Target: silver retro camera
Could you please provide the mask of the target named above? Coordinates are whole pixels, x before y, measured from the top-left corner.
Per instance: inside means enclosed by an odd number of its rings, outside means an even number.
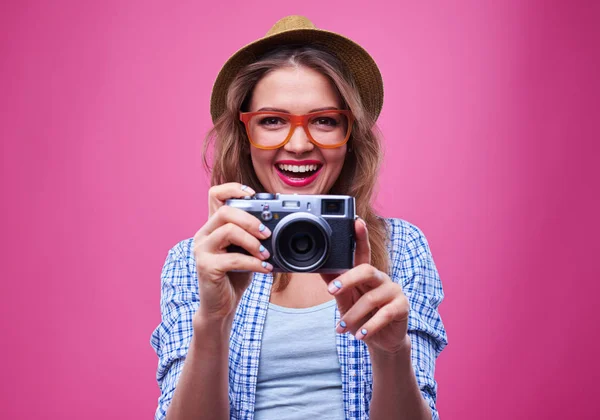
[[[241,209],[255,216],[272,231],[272,236],[260,242],[269,250],[271,256],[268,261],[273,265],[275,272],[304,272],[337,273],[345,271],[353,267],[354,262],[355,240],[354,224],[355,216],[355,205],[354,198],[349,196],[281,194],[257,193],[254,197],[227,200],[226,205]],[[244,249],[237,246],[229,246],[227,252],[249,253]]]

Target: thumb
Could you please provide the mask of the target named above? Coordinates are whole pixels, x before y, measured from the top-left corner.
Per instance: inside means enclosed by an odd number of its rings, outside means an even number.
[[[356,241],[355,262],[354,267],[358,266],[362,264],[370,264],[371,260],[371,250],[366,223],[363,219],[359,217],[355,222],[355,237]]]

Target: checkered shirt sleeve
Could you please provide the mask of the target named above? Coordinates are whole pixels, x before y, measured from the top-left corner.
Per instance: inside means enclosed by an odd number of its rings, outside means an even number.
[[[409,301],[410,308],[408,326],[408,333],[411,339],[412,363],[421,392],[424,398],[428,403],[432,411],[432,420],[438,420],[439,416],[436,406],[437,390],[437,383],[434,378],[435,362],[440,353],[448,343],[445,329],[437,309],[444,297],[444,293],[439,275],[433,260],[429,245],[422,231],[417,227],[401,219],[388,219],[390,228],[390,247],[392,263],[391,275],[393,280],[400,283]]]
[[[193,260],[192,239],[188,239],[179,243],[169,251],[161,273],[161,322],[151,335],[151,344],[156,352],[159,359],[156,377],[161,391],[155,416],[155,420],[165,419],[167,409],[170,403],[179,377],[182,371],[184,362],[191,340],[193,332],[192,319],[199,306],[198,283],[189,264],[195,264]]]

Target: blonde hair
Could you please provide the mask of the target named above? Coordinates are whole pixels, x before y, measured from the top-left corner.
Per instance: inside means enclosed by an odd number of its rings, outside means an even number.
[[[349,195],[355,197],[357,214],[367,223],[371,250],[371,265],[387,273],[389,268],[386,223],[376,215],[371,203],[383,154],[379,133],[373,117],[367,113],[361,102],[361,98],[351,75],[334,55],[321,47],[311,46],[284,46],[276,49],[255,62],[242,69],[231,84],[227,93],[226,111],[216,120],[213,128],[209,131],[204,146],[204,164],[207,171],[211,173],[211,185],[217,185],[228,182],[237,182],[248,185],[256,191],[265,191],[254,171],[250,157],[250,147],[243,124],[239,120],[239,110],[247,110],[254,86],[268,73],[283,67],[295,67],[302,66],[318,71],[329,79],[337,90],[345,108],[350,109],[356,118],[348,145],[349,149],[340,175],[328,193],[333,194]],[[289,282],[289,276],[281,274],[275,277],[275,291],[283,291]],[[208,162],[209,146],[214,142],[214,155],[212,169]]]

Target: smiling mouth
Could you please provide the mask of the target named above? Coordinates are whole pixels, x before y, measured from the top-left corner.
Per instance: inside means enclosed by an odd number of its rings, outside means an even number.
[[[310,177],[316,174],[320,170],[323,165],[321,164],[296,165],[284,164],[275,164],[276,168],[278,172],[290,179],[305,179]]]
[[[323,164],[317,161],[308,162],[305,164],[296,164],[288,162],[275,163],[275,166],[277,173],[282,182],[292,187],[297,188],[307,187],[317,179],[323,167]]]

